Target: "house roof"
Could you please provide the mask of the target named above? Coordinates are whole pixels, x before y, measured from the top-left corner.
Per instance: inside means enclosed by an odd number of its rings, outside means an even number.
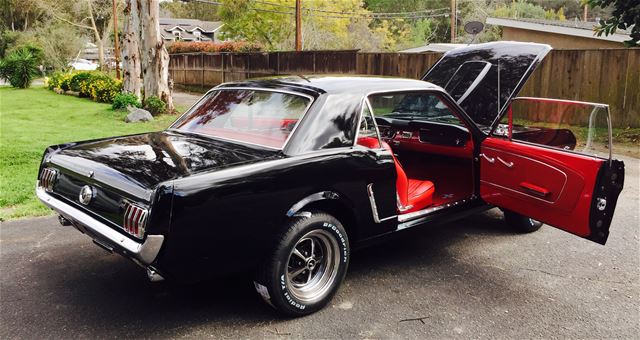
[[[194,19],[168,18],[160,18],[159,23],[161,30],[161,34],[164,39],[174,39],[173,31],[179,29],[181,32],[181,40],[197,40],[197,37],[193,33],[198,30],[204,33],[213,33],[220,29],[224,24],[221,22],[205,21]],[[212,40],[203,35],[200,40],[207,41]]]
[[[617,42],[623,42],[630,39],[629,34],[631,30],[617,30],[614,34],[607,36],[604,35],[597,37],[594,32],[594,27],[599,24],[596,22],[591,22],[566,20],[562,21],[556,20],[531,19],[521,18],[517,19],[509,18],[503,18],[487,17],[486,22],[487,24],[528,30],[545,32],[565,35],[603,40]]]

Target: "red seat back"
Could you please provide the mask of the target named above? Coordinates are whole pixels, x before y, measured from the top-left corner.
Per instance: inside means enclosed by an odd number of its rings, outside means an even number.
[[[399,161],[395,156],[389,144],[383,141],[382,143],[382,147],[390,151],[394,160],[395,165],[397,174],[396,184],[396,188],[399,200],[403,207],[408,205],[408,179],[406,174]]]

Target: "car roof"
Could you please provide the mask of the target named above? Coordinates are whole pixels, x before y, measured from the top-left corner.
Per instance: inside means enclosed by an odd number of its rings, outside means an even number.
[[[390,91],[423,90],[443,90],[438,86],[425,81],[419,80],[395,77],[375,76],[311,75],[297,75],[295,76],[280,76],[274,77],[253,79],[240,82],[226,83],[219,86],[219,88],[232,87],[253,87],[286,90],[307,93],[315,96],[326,93],[331,94],[339,94],[366,95],[372,92]]]

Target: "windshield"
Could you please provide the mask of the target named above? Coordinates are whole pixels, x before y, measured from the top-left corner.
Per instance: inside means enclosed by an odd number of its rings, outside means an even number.
[[[274,148],[282,148],[291,133],[310,104],[312,99],[303,96],[265,90],[243,89],[221,89],[210,92],[201,100],[186,114],[173,124],[171,128],[181,131],[195,133]]]
[[[431,121],[450,124],[461,124],[459,118],[453,114],[449,108],[438,96],[431,93],[423,92],[415,92],[411,93],[398,93],[386,95],[373,95],[368,98],[376,116],[387,117],[397,119],[410,120]]]

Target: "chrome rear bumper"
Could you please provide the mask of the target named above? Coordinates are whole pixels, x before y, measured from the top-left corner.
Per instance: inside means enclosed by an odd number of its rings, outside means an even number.
[[[145,267],[151,264],[156,258],[160,250],[164,240],[164,235],[147,235],[145,241],[141,243],[133,240],[123,235],[119,232],[99,221],[82,211],[48,194],[43,188],[36,186],[36,195],[42,202],[68,220],[80,231],[87,234],[102,246],[111,247],[112,250],[132,259]]]

